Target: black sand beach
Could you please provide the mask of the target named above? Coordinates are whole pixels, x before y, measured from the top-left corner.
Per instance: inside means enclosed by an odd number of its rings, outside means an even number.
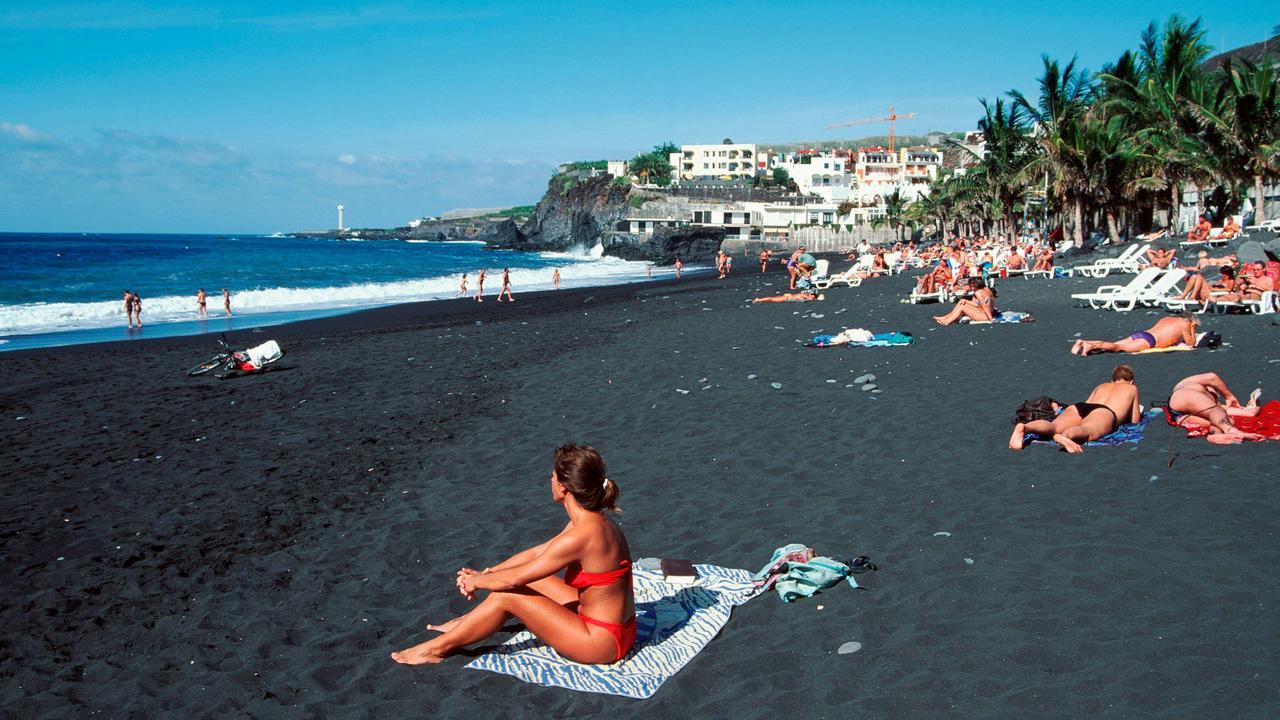
[[[1045,394],[1075,402],[1108,376],[1117,356],[1078,358],[1066,352],[1076,333],[1109,340],[1149,326],[1155,312],[1107,313],[1070,307],[1068,295],[1112,280],[1008,280],[999,287],[1001,308],[1035,313],[1036,324],[936,328],[937,307],[900,304],[912,279],[900,276],[828,291],[826,302],[749,306],[746,299],[786,287],[775,273],[517,297],[515,305],[461,301],[401,306],[233,336],[238,346],[276,337],[288,352],[276,372],[225,381],[184,375],[213,349],[209,336],[4,354],[9,375],[0,394],[4,496],[0,508],[0,706],[8,717],[619,717],[1091,717],[1266,718],[1280,715],[1279,498],[1276,443],[1218,448],[1154,421],[1142,443],[1068,456],[1042,444],[1017,454],[1006,449],[1012,412],[1023,399]],[[420,628],[466,608],[451,582],[459,565],[482,566],[555,533],[565,520],[547,491],[552,449],[568,438],[598,446],[621,490],[622,522],[635,556],[681,557],[755,571],[778,545],[799,541],[834,556],[870,555],[881,570],[858,578],[868,592],[837,588],[789,606],[770,593],[737,609],[722,634],[648,702],[576,693],[463,669],[465,656],[428,669],[398,666],[387,655],[426,636]],[[1220,350],[1129,356],[1145,403],[1166,398],[1176,379],[1216,369],[1241,396],[1261,383],[1266,400],[1280,395],[1276,317],[1207,317],[1229,344]],[[797,342],[845,327],[908,331],[920,340],[908,348],[816,350]],[[867,371],[877,375],[878,395],[847,385]],[[863,643],[857,654],[835,654],[850,639]]]

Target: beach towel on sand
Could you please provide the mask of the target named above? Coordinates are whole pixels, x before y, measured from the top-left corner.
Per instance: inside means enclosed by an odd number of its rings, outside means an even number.
[[[872,334],[867,333],[865,340],[862,336],[851,337],[846,331],[836,335],[817,335],[805,345],[818,348],[851,346],[858,347],[890,347],[911,345],[915,338],[909,333],[896,332]]]
[[[1280,440],[1280,401],[1273,400],[1263,405],[1258,416],[1254,417],[1230,417],[1232,423],[1242,431],[1262,435],[1272,440]],[[1210,430],[1207,425],[1191,426],[1182,426],[1187,432],[1188,437],[1194,438],[1207,436]],[[1165,415],[1167,422],[1171,425],[1178,426],[1177,420],[1180,414],[1171,412],[1166,406]]]
[[[651,697],[666,680],[678,672],[714,638],[728,621],[732,609],[759,594],[746,570],[696,564],[698,582],[690,587],[666,583],[660,570],[651,569],[652,561],[641,560],[632,566],[637,622],[637,636],[634,648],[622,661],[609,665],[585,665],[566,660],[527,631],[518,632],[502,645],[472,661],[466,667],[511,675],[523,681],[541,685],[642,699]]]
[[[1138,443],[1143,439],[1146,426],[1152,418],[1160,414],[1160,409],[1152,408],[1144,412],[1137,423],[1123,424],[1110,434],[1096,440],[1085,443],[1086,446],[1116,446],[1128,443]],[[1029,443],[1034,442],[1058,445],[1058,443],[1028,434],[1024,436],[1024,442]]]
[[[968,318],[964,317],[960,318],[959,322],[963,323],[967,321],[971,324],[1015,323],[1025,323],[1034,322],[1034,317],[1029,313],[1024,312],[1002,311],[997,313],[992,321],[972,321]]]

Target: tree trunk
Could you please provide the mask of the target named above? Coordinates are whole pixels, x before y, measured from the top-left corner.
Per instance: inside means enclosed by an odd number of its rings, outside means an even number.
[[[1172,181],[1170,191],[1170,212],[1168,220],[1168,228],[1171,234],[1177,234],[1181,229],[1177,224],[1180,211],[1180,184]]]
[[[1120,236],[1116,213],[1114,210],[1108,209],[1106,212],[1106,217],[1108,228],[1108,233],[1112,244],[1120,244]]]
[[[1082,247],[1084,244],[1084,213],[1083,200],[1077,197],[1072,200],[1073,214],[1073,242],[1076,247]]]
[[[1014,232],[1015,226],[1014,214],[1012,208],[1013,207],[1007,207],[1005,211],[1004,224],[1005,222],[1005,228],[1009,242],[1013,243],[1017,243],[1016,233]]]
[[[1259,174],[1255,174],[1254,178],[1255,202],[1255,210],[1254,225],[1264,223],[1266,219],[1265,213],[1264,196],[1263,177]]]

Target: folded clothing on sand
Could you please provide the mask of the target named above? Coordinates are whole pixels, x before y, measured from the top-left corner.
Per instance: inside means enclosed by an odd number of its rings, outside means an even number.
[[[585,665],[566,660],[527,631],[518,632],[506,642],[471,662],[465,667],[506,674],[534,684],[642,699],[651,697],[666,680],[678,672],[714,638],[728,621],[732,608],[746,602],[761,592],[753,586],[751,575],[745,570],[700,564],[696,565],[698,580],[695,586],[677,586],[665,582],[656,561],[642,560],[634,564],[632,573],[636,605],[637,637],[632,651],[619,662],[608,665]]]
[[[1273,400],[1263,405],[1258,415],[1254,417],[1235,416],[1230,418],[1233,424],[1242,431],[1262,435],[1272,440],[1280,440],[1280,401]],[[1179,425],[1178,420],[1183,415],[1174,412],[1165,407],[1165,415],[1167,422],[1171,425],[1183,427],[1187,432],[1188,437],[1203,437],[1209,435],[1210,429],[1207,425]]]
[[[1153,408],[1144,412],[1137,423],[1123,424],[1113,432],[1096,440],[1087,442],[1085,446],[1115,446],[1130,443],[1138,443],[1143,439],[1146,426],[1152,418],[1160,414],[1160,410]],[[1038,442],[1057,445],[1053,440],[1046,440],[1027,433],[1024,437],[1024,442]]]
[[[896,332],[872,334],[868,331],[857,329],[850,329],[835,335],[817,335],[805,345],[809,347],[834,347],[845,346],[868,347],[883,347],[904,346],[912,344],[914,338],[910,333]]]
[[[967,321],[972,324],[1014,323],[1024,323],[1035,322],[1034,318],[1030,313],[1009,311],[997,312],[993,320],[987,321],[974,321],[964,317],[960,318],[959,322],[963,323]]]
[[[853,576],[854,570],[846,563],[827,557],[815,557],[815,551],[801,544],[793,543],[775,550],[769,562],[752,577],[752,584],[761,592],[773,587],[784,602],[789,603],[803,597],[810,597],[822,590],[846,581],[855,590],[859,587]]]

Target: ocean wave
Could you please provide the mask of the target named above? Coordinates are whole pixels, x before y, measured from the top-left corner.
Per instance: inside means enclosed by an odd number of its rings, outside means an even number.
[[[314,310],[358,308],[456,297],[459,284],[459,274],[415,279],[324,287],[274,287],[239,291],[232,294],[232,311],[238,315],[247,315]],[[106,301],[75,303],[65,302],[0,305],[0,335],[20,335],[125,325],[123,305],[119,298]],[[646,280],[646,263],[562,253],[539,253],[551,263],[541,268],[512,268],[511,275],[515,292],[551,289],[553,268],[560,267],[562,287],[579,287],[641,281]],[[195,320],[195,300],[193,295],[142,297],[142,317],[144,324]],[[501,268],[489,268],[485,291],[495,294],[501,284]],[[208,298],[209,316],[216,319],[223,316],[221,297],[212,293]],[[474,294],[475,274],[468,273],[468,290]],[[666,276],[670,271],[654,269],[653,277]]]

